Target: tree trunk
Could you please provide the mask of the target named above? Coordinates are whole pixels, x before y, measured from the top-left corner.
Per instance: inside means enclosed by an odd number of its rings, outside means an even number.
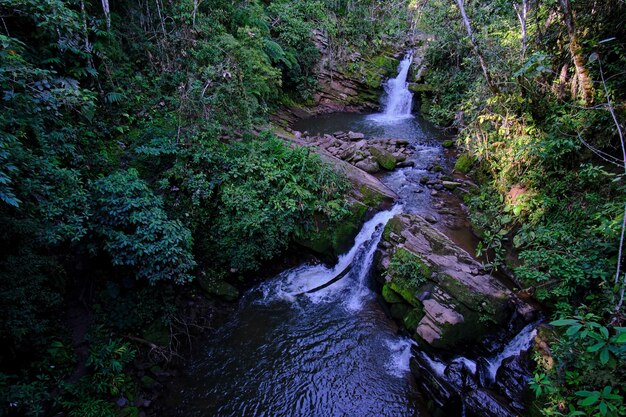
[[[462,19],[464,24],[472,46],[474,51],[478,58],[487,84],[491,91],[495,94],[499,94],[499,90],[493,81],[487,66],[486,61],[483,56],[479,48],[471,26],[471,23],[469,19],[465,10],[464,4],[464,0],[456,0],[457,5],[461,13]]]
[[[588,71],[584,64],[584,60],[581,47],[576,33],[576,29],[574,19],[572,12],[571,5],[569,0],[559,0],[565,25],[566,25],[570,41],[569,46],[570,53],[575,67],[578,80],[578,87],[582,93],[583,98],[586,104],[588,105],[592,104],[594,96],[594,88]]]
[[[111,20],[110,13],[109,0],[101,0],[103,9],[105,16],[106,21],[107,31],[110,31],[111,27]]]
[[[567,82],[567,78],[569,66],[567,63],[562,66],[559,76],[558,80],[555,86],[555,92],[558,99],[563,99],[565,95],[565,89]]]
[[[520,56],[522,61],[526,60],[525,59],[527,47],[527,19],[528,5],[527,0],[522,0],[522,5],[520,6],[514,3],[514,8],[520,22],[522,39],[521,40],[521,49]]]

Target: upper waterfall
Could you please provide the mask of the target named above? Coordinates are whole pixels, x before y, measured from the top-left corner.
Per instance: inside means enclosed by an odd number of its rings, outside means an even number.
[[[382,122],[398,120],[407,118],[411,116],[413,93],[409,91],[407,80],[408,74],[413,58],[412,51],[405,55],[398,68],[398,73],[395,78],[391,78],[384,84],[385,93],[382,99],[382,113],[371,115],[370,119]]]

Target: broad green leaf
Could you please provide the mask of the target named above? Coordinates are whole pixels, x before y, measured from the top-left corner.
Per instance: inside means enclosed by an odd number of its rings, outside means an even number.
[[[592,395],[591,395],[584,399],[579,401],[578,404],[582,406],[588,406],[592,405],[596,403],[600,397],[600,393],[598,392],[593,392]]]
[[[552,321],[550,324],[554,326],[562,326],[578,324],[578,322],[577,320],[569,319],[559,319],[561,320]]]
[[[582,325],[580,324],[574,324],[566,331],[566,335],[571,336],[572,336],[578,332],[582,327]]]
[[[610,357],[609,350],[607,349],[603,349],[600,354],[600,360],[603,365],[607,364],[607,361],[608,363]]]
[[[595,352],[606,346],[606,343],[604,342],[600,342],[586,349],[589,352]]]

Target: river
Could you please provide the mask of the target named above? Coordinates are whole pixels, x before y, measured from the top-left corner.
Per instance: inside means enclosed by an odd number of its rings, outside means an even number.
[[[298,121],[293,129],[314,135],[344,131],[362,132],[370,140],[378,138],[406,139],[414,152],[410,159],[414,165],[383,174],[380,179],[400,196],[395,208],[377,214],[363,226],[350,251],[340,257],[337,265],[305,264],[289,270],[249,290],[242,298],[230,321],[216,330],[203,342],[192,362],[170,388],[171,415],[184,417],[243,416],[275,417],[288,416],[342,416],[377,417],[428,416],[424,406],[429,399],[423,397],[409,369],[409,362],[413,353],[415,342],[404,334],[386,312],[384,304],[374,290],[372,271],[373,256],[385,223],[398,211],[411,212],[430,217],[435,226],[471,254],[476,245],[459,198],[445,190],[435,190],[425,184],[440,177],[439,166],[445,171],[451,171],[449,154],[441,145],[445,136],[418,116],[411,115],[410,103],[412,99],[405,82],[410,55],[400,65],[398,79],[389,80],[384,101],[396,110],[373,115],[353,114],[331,114]],[[307,292],[327,282],[344,270],[350,270],[344,278],[318,291]],[[434,374],[443,373],[446,363],[425,357]],[[396,101],[393,97],[409,100],[408,106]],[[475,362],[460,357],[464,361],[476,368]],[[500,364],[504,356],[488,362]]]
[[[333,268],[320,265],[300,265],[246,292],[230,322],[213,333],[184,375],[176,380],[176,416],[424,416],[423,401],[409,371],[411,340],[400,333],[397,325],[387,314],[372,288],[371,266],[373,251],[380,237],[382,226],[394,213],[384,211],[365,224],[351,250]],[[384,175],[381,180],[399,194],[403,211],[436,213],[432,206],[443,201],[460,203],[455,198],[443,192],[437,200],[418,180],[423,176],[435,176],[427,168],[435,163],[446,164],[440,133],[419,118],[405,118],[392,123],[381,123],[366,115],[332,114],[302,121],[294,128],[322,134],[340,130],[361,131],[371,138],[388,137],[409,139],[414,149],[415,167],[400,169]],[[321,291],[299,296],[294,295],[323,283],[343,269],[351,261],[355,266],[345,278]],[[466,244],[472,244],[468,228],[454,226],[449,231]],[[449,222],[442,219],[441,228],[448,229]]]

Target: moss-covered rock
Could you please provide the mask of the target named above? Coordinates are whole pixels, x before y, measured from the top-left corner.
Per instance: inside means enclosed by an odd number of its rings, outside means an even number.
[[[401,303],[403,302],[403,298],[398,294],[392,290],[389,284],[384,284],[382,288],[382,294],[383,298],[387,303],[392,304],[397,303]]]
[[[450,148],[454,146],[454,141],[452,140],[445,140],[442,142],[442,146],[445,148]]]
[[[464,173],[466,173],[470,171],[474,163],[474,158],[469,155],[470,154],[464,153],[457,158],[454,169],[459,172]]]
[[[432,273],[431,269],[423,260],[420,256],[407,250],[404,248],[397,248],[391,257],[388,271],[392,281],[405,282],[413,287],[417,290],[422,285],[428,281]]]
[[[388,56],[382,55],[373,58],[371,62],[375,66],[383,71],[387,74],[394,74],[397,70],[400,64],[400,61],[394,58]]]
[[[385,150],[375,146],[370,146],[369,149],[370,153],[381,168],[387,170],[393,170],[396,165],[396,158],[389,152]]]
[[[320,225],[319,230],[313,231],[307,236],[296,240],[299,244],[323,256],[335,257],[344,252],[352,246],[354,237],[358,232],[365,218],[368,206],[362,202],[354,201],[350,207],[350,214],[338,224],[333,227],[326,225]]]
[[[523,317],[527,314],[528,305],[518,299],[503,285],[493,277],[483,271],[481,265],[467,253],[434,228],[422,217],[411,214],[400,214],[391,219],[386,228],[379,246],[380,254],[377,265],[387,284],[386,293],[390,290],[402,298],[403,303],[411,305],[412,310],[400,319],[418,342],[453,352],[457,346],[478,343],[488,333],[511,318],[514,305]],[[394,318],[408,309],[396,306]],[[388,293],[386,298],[392,299]]]
[[[391,316],[395,319],[400,320],[404,320],[404,319],[413,309],[413,307],[405,303],[395,303],[390,306],[390,310]]]
[[[392,232],[399,236],[403,228],[403,223],[398,217],[394,217],[388,221],[383,232],[382,239],[386,241],[390,241],[390,236]]]
[[[461,185],[459,182],[451,181],[442,181],[442,184],[445,189],[452,191],[454,190]]]
[[[409,83],[408,85],[408,89],[413,92],[418,93],[427,92],[431,92],[435,90],[433,86],[429,84]]]
[[[425,315],[423,308],[413,308],[403,319],[403,324],[409,331],[413,332],[416,330],[419,323]]]

